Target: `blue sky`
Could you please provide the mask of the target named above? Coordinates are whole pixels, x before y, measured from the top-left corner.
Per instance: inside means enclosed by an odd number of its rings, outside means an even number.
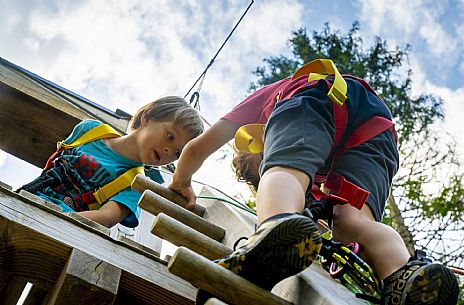
[[[215,1],[171,0],[55,1],[18,0],[14,1],[0,0],[0,56],[112,110],[119,108],[133,114],[139,107],[161,96],[169,94],[184,95],[204,68],[249,3],[248,0]],[[388,40],[390,47],[411,45],[410,62],[413,72],[413,94],[432,93],[441,96],[445,101],[447,116],[442,128],[457,137],[459,152],[464,155],[464,137],[460,123],[464,110],[464,1],[377,0],[335,1],[257,0],[208,73],[201,92],[202,114],[212,123],[246,96],[249,83],[256,79],[251,73],[265,57],[290,53],[286,43],[292,32],[303,26],[309,30],[321,30],[325,22],[330,22],[331,27],[346,32],[354,20],[360,21],[362,39],[368,47],[376,35]],[[17,187],[38,175],[40,170],[0,151],[0,180]],[[197,176],[200,180],[211,183],[218,187],[228,188],[233,179],[228,159],[219,160],[219,155],[213,156]]]

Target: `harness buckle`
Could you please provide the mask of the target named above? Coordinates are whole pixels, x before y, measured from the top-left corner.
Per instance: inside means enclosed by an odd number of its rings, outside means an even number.
[[[330,192],[334,198],[332,199],[341,200],[339,199],[345,200],[351,205],[360,210],[364,204],[368,197],[370,193],[366,190],[348,181],[341,175],[331,170],[328,175],[325,183],[325,187],[330,190]]]
[[[108,199],[102,189],[103,188],[98,188],[93,194],[97,202],[100,204],[104,202]]]
[[[332,85],[327,95],[330,99],[333,102],[340,106],[343,106],[344,102],[347,98],[346,94],[341,91],[334,85]]]
[[[57,145],[57,150],[60,150],[61,149],[63,144],[64,144],[64,141],[57,141],[56,147]]]

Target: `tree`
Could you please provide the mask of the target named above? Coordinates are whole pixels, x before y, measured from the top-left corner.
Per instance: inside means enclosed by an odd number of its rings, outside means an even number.
[[[456,156],[453,137],[440,130],[439,124],[445,117],[443,102],[440,97],[426,93],[413,97],[411,93],[412,71],[408,64],[409,46],[390,49],[386,41],[377,36],[369,48],[365,49],[359,33],[359,22],[354,22],[348,33],[344,34],[338,31],[332,31],[327,22],[321,32],[313,31],[310,37],[304,27],[294,32],[288,42],[293,56],[287,57],[281,55],[264,59],[265,66],[257,67],[253,73],[260,78],[250,86],[250,91],[291,75],[304,63],[319,58],[331,58],[341,72],[358,76],[366,80],[387,104],[392,112],[399,137],[398,145],[402,161],[401,169],[395,178],[393,189],[397,205],[394,200],[389,200],[385,222],[396,228],[410,248],[422,248],[436,259],[446,264],[460,267],[464,267],[464,242],[463,233],[464,197],[463,176],[460,172],[460,162]]]

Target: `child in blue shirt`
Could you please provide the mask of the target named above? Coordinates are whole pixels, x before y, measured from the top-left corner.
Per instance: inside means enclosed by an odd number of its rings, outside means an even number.
[[[179,158],[181,152],[186,143],[203,132],[203,126],[199,113],[194,109],[181,97],[169,96],[157,100],[146,105],[137,111],[131,121],[131,132],[122,136],[97,140],[72,148],[64,150],[53,160],[53,167],[45,171],[34,181],[20,188],[29,191],[46,200],[62,207],[64,211],[76,212],[107,227],[111,227],[118,223],[130,227],[138,226],[140,212],[137,205],[140,194],[128,187],[120,191],[102,203],[101,207],[95,210],[90,210],[88,205],[83,198],[83,194],[99,189],[131,169],[145,165],[165,165]],[[86,120],[76,125],[64,143],[69,144],[80,138],[84,134],[102,123],[95,120]]]

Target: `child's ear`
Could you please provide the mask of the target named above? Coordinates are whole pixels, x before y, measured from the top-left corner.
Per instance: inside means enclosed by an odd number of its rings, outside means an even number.
[[[147,115],[146,111],[144,111],[141,116],[140,124],[141,126],[145,126],[148,123],[149,119],[147,116]]]

